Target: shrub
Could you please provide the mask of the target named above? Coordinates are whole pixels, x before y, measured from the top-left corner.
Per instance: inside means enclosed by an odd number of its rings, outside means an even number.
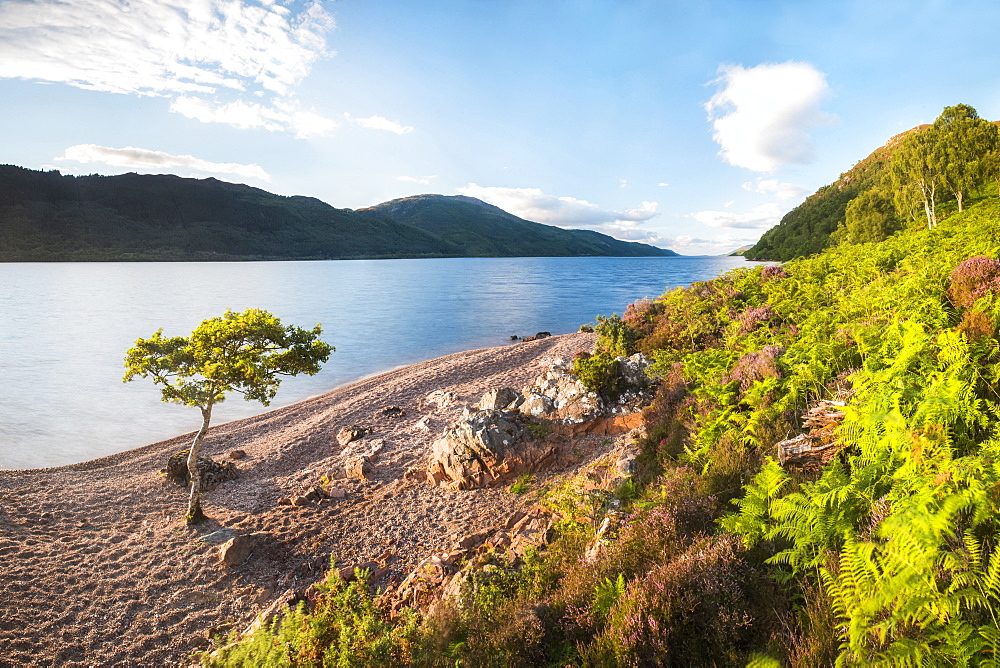
[[[573,364],[573,372],[580,380],[587,389],[596,392],[603,397],[610,399],[617,398],[625,388],[625,383],[620,366],[615,358],[604,352],[599,352],[593,355],[585,353],[576,355]]]
[[[748,308],[736,315],[734,320],[740,324],[738,330],[738,334],[747,334],[766,324],[776,323],[780,321],[780,317],[768,303],[762,306]]]
[[[616,313],[609,317],[597,316],[598,323],[595,329],[598,335],[597,350],[606,354],[611,357],[627,357],[635,353],[635,345],[638,338],[637,334],[631,325],[620,318]]]
[[[756,382],[769,378],[780,378],[782,374],[778,366],[777,361],[785,351],[781,346],[770,345],[763,348],[759,351],[743,355],[737,361],[730,374],[731,380],[739,382],[740,389],[745,392]]]
[[[1000,285],[1000,261],[986,256],[975,256],[967,259],[958,264],[950,274],[949,279],[948,295],[952,304],[958,307],[970,307],[982,296],[997,289]]]
[[[655,665],[739,665],[759,640],[758,621],[761,606],[755,599],[760,592],[761,579],[742,555],[738,540],[729,534],[698,539],[685,552],[670,560],[655,566],[646,574],[629,583],[610,613],[607,626],[592,646],[584,650],[583,658],[598,665],[648,666]]]
[[[762,281],[774,281],[783,279],[789,277],[789,275],[781,266],[773,265],[768,265],[763,268],[761,274]]]

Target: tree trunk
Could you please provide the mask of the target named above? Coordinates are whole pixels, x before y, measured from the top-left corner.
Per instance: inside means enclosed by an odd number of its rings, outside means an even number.
[[[959,191],[955,193],[957,201],[958,207],[958,212],[963,212],[963,192]]]
[[[201,408],[203,423],[190,448],[187,465],[191,486],[188,510],[186,516],[186,525],[195,525],[204,522],[206,518],[201,509],[201,473],[197,464],[201,445],[209,429],[213,404],[210,400],[207,405]]]

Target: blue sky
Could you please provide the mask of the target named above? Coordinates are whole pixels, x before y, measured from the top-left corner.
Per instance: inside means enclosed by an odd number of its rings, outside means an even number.
[[[945,105],[971,103],[985,119],[1000,120],[1000,2],[924,1],[514,1],[492,0],[285,2],[264,0],[0,0],[0,162],[77,174],[170,173],[247,183],[276,193],[313,195],[337,207],[358,208],[417,193],[471,194],[538,223],[591,229],[692,254],[718,254],[754,241],[786,212],[897,133],[934,119]]]

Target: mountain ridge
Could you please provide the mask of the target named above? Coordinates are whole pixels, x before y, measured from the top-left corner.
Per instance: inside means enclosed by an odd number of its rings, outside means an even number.
[[[361,210],[337,208],[312,196],[282,196],[251,186],[212,178],[196,179],[167,174],[153,175],[136,174],[72,176],[53,171],[39,171],[13,165],[0,165],[0,261],[173,261],[346,259],[450,257],[581,256],[593,255],[666,256],[674,252],[635,242],[625,242],[588,230],[567,230],[525,221],[490,204],[462,196],[435,196],[455,199],[467,217],[464,230],[451,224],[448,238],[407,220],[406,216],[371,207]],[[508,235],[506,247],[499,242],[504,238],[476,218],[485,217],[510,224],[522,230],[531,229],[545,244]]]

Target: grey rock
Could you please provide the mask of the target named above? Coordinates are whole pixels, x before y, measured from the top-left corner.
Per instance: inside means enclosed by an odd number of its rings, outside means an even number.
[[[429,480],[452,489],[469,489],[496,484],[518,473],[533,470],[554,453],[553,445],[536,441],[517,413],[495,410],[465,411],[452,427],[433,443],[427,469]]]
[[[480,410],[502,410],[510,408],[516,408],[524,402],[524,397],[518,392],[511,388],[500,388],[486,392],[479,404]]]

